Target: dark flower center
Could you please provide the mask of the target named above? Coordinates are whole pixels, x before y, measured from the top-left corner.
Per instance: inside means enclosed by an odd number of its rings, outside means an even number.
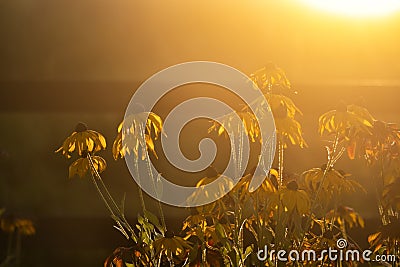
[[[295,191],[298,190],[298,185],[296,181],[292,181],[288,183],[287,186],[288,189],[291,190]]]
[[[86,124],[82,122],[80,122],[76,125],[75,130],[76,132],[81,133],[79,132],[83,132],[87,130],[88,130],[88,128]]]
[[[175,236],[173,231],[167,230],[165,234],[165,237],[168,238],[173,238]]]
[[[220,224],[228,224],[229,223],[227,219],[225,218],[227,217],[222,217],[219,221]]]
[[[324,164],[320,167],[322,171],[325,171],[327,168],[327,164]]]
[[[82,151],[81,157],[84,158],[86,158],[89,154],[90,153],[86,150]]]
[[[384,122],[380,121],[375,121],[374,124],[374,128],[375,128],[377,132],[381,132],[385,131],[386,126]]]
[[[342,206],[340,206],[337,208],[337,212],[341,215],[343,215],[341,216],[345,215],[347,210],[346,207]]]

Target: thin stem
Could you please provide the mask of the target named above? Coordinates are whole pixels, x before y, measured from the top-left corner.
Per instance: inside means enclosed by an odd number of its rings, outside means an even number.
[[[11,255],[12,253],[12,252],[13,236],[14,232],[10,232],[8,236],[8,240],[7,253],[7,257]]]
[[[258,248],[261,249],[261,241],[263,238],[263,236],[261,236],[262,230],[262,220],[259,219],[259,200],[258,191],[257,191],[253,193],[255,193],[255,198],[256,198],[255,202],[256,206],[256,215],[257,217],[255,221],[257,229],[257,236],[259,237],[255,237],[257,241]]]
[[[9,265],[15,257],[14,253],[13,255],[12,253],[12,249],[14,232],[10,232],[12,233],[9,233],[8,240],[7,253],[5,258],[3,262],[0,262],[0,267],[4,267],[9,266]]]
[[[248,219],[244,219],[240,227],[239,232],[240,252],[241,252],[240,254],[240,258],[242,266],[244,266],[244,260],[242,256],[244,254],[243,237],[243,233],[245,224],[247,220]]]
[[[159,199],[159,197],[158,193],[154,179],[154,176],[152,170],[151,171],[150,159],[147,153],[146,156],[146,163],[148,172],[152,182],[153,188],[157,196],[157,204],[158,210],[161,220],[162,227],[165,233],[167,229],[165,218],[162,207],[161,202]]]
[[[11,265],[9,265],[15,257],[14,255],[8,255],[3,262],[0,263],[0,267],[6,267]]]
[[[207,262],[207,255],[206,242],[208,241],[204,240],[202,243],[201,251],[202,255],[201,258],[202,256],[202,265],[205,266],[206,266]]]
[[[94,166],[93,161],[90,155],[87,155],[90,157],[90,161],[92,166],[92,169],[94,169],[95,174],[98,179],[100,182],[106,194],[106,195],[118,212],[122,217],[122,218],[126,218],[125,217],[123,213],[118,206],[109,192],[106,185],[104,184],[103,180],[97,170]]]
[[[238,165],[239,171],[240,173],[242,169],[243,153],[243,148],[244,138],[243,131],[239,130],[239,141],[238,158]]]
[[[279,138],[278,143],[278,160],[279,178],[279,186],[282,187],[283,185],[283,180],[284,156],[284,147],[282,142],[282,138]]]
[[[151,161],[146,148],[145,159],[148,173],[151,179],[153,188],[157,197],[157,202],[158,210],[161,220],[162,227],[164,231],[165,233],[166,231],[166,223],[165,218],[162,207],[161,202],[159,199],[158,191],[156,187],[156,184],[154,178],[153,172],[151,166]],[[140,132],[145,132],[143,129],[143,125],[140,124],[139,127],[140,128]],[[144,144],[146,144],[147,145],[146,141],[144,139]]]
[[[136,178],[137,176],[138,188],[139,198],[141,207],[144,214],[146,214],[146,210],[145,203],[144,199],[143,194],[141,183],[139,172],[138,163],[138,159],[136,158],[134,162],[135,172]]]
[[[339,132],[337,132],[334,140],[332,152],[329,152],[329,149],[328,152],[328,162],[326,167],[323,173],[323,178],[322,176],[321,182],[318,188],[314,199],[312,204],[311,209],[315,207],[315,205],[318,201],[317,202],[320,192],[321,194],[323,184],[325,180],[328,173],[332,167],[333,163],[337,161],[337,158],[335,158],[334,153],[336,152],[339,141]]]
[[[239,226],[239,221],[238,214],[239,216],[238,198],[239,197],[237,191],[235,191],[234,194],[234,206],[235,204],[234,211],[235,209],[234,218],[234,222],[235,226],[233,229],[233,237],[234,235],[233,242],[233,247],[237,249],[238,242],[237,244],[239,234],[238,231]],[[234,132],[230,133],[232,149],[231,147],[232,152],[233,160],[235,163],[235,179],[238,179],[238,170],[237,165],[238,161],[236,153],[236,145],[234,137]],[[237,259],[235,259],[235,262],[237,262]]]
[[[390,223],[390,218],[388,218],[387,213],[387,211],[385,214],[385,210],[381,200],[379,197],[380,193],[378,190],[380,189],[382,185],[381,185],[375,187],[376,189],[378,201],[378,207],[381,218],[381,221],[383,225],[386,225]],[[383,185],[384,182],[384,168],[383,155],[382,157],[383,152],[382,149],[379,158],[380,174],[380,178],[382,182]],[[376,184],[376,181],[375,182]]]
[[[239,131],[239,141],[238,162],[239,171],[241,174],[243,166],[242,167],[243,155],[244,138],[245,138],[243,131]],[[244,220],[241,225],[239,230],[238,241],[239,248],[240,252],[240,258],[241,266],[244,266],[244,261],[242,256],[244,251],[243,242],[243,227],[246,221],[247,220]],[[238,197],[239,199],[239,194]]]
[[[170,266],[174,267],[176,265],[174,263],[172,251],[171,252],[169,258],[168,256],[169,260]]]
[[[331,153],[328,148],[328,162],[326,167],[323,173],[323,175],[315,196],[312,202],[310,209],[312,212],[313,208],[315,208],[318,201],[319,194],[321,193],[323,184],[324,184],[326,177],[334,162],[335,162],[339,159],[333,154],[336,152],[339,142],[339,130],[337,130],[334,141]],[[304,244],[306,233],[308,230],[303,233],[303,235],[301,239],[300,246],[300,250]],[[307,220],[306,226],[309,230],[312,217],[313,216],[309,216]]]
[[[99,194],[105,205],[111,214],[111,216],[114,220],[117,223],[118,227],[117,229],[128,239],[129,239],[129,235],[126,232],[120,221],[119,221],[120,219],[114,212],[113,210],[104,196],[96,181],[94,176],[92,172],[91,174],[92,181]]]
[[[91,169],[91,173],[92,181],[106,206],[109,210],[113,218],[116,222],[119,227],[118,229],[128,238],[129,238],[124,228],[125,227],[131,234],[131,236],[136,242],[138,239],[133,229],[127,221],[123,213],[115,202],[108,190],[101,177],[94,165],[92,158],[89,153],[87,156]],[[104,195],[97,182],[99,180],[106,195]]]
[[[112,216],[116,216],[113,210],[104,196],[95,179],[96,179],[93,174],[92,172],[91,175],[92,181],[99,194],[105,205],[111,214]]]
[[[21,249],[22,247],[21,234],[19,229],[17,229],[16,238],[16,247],[15,252],[16,266],[19,267],[21,264]]]
[[[158,260],[157,267],[160,267],[161,265],[161,261],[162,257],[161,253],[158,257]]]
[[[229,135],[231,138],[231,143],[232,147],[231,149],[233,160],[235,164],[234,175],[235,180],[239,178],[238,175],[238,170],[237,165],[238,161],[236,149],[236,143],[234,139],[234,134],[232,131]]]
[[[239,253],[238,248],[240,246],[239,241],[239,236],[240,234],[238,228],[239,230],[239,223],[240,217],[239,219],[240,213],[239,206],[238,201],[239,203],[239,195],[237,190],[235,190],[234,195],[234,211],[235,209],[234,216],[234,228],[233,232],[234,236],[233,241],[234,245],[233,247],[236,252],[236,257],[235,261],[238,267],[241,264],[242,260],[241,253]],[[235,135],[232,131],[230,135],[231,137],[232,153],[233,159],[235,163],[235,180],[240,178],[238,176],[240,171],[239,168],[238,157],[236,149],[236,144],[234,139]]]

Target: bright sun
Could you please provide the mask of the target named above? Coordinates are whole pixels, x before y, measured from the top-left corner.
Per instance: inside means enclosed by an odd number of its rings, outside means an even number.
[[[345,15],[350,16],[364,17],[371,16],[381,16],[390,14],[400,10],[400,0],[301,0],[310,5],[327,11]]]

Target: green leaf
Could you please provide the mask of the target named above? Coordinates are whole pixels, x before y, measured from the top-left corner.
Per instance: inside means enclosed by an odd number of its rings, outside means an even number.
[[[243,257],[244,261],[253,251],[253,246],[251,245],[252,246],[248,246],[245,250]]]
[[[154,214],[147,210],[145,210],[144,213],[145,217],[147,218],[149,222],[153,224],[156,228],[162,232],[164,231],[164,230],[160,223],[158,218]]]
[[[218,222],[215,226],[216,231],[220,238],[223,239],[227,237],[224,227],[220,224]]]
[[[125,230],[120,224],[118,226],[118,222],[116,226],[115,224],[113,227],[123,234],[128,240],[129,238],[129,236]]]
[[[138,223],[141,225],[143,225],[144,221],[145,221],[143,217],[142,216],[138,214]]]
[[[119,208],[123,216],[124,214],[125,216],[125,206],[126,194],[124,191],[123,197],[121,201],[120,206]]]

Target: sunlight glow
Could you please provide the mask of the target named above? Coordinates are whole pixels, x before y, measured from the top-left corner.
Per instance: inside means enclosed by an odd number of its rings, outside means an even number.
[[[400,0],[300,0],[312,6],[329,12],[345,15],[348,16],[359,17],[382,16],[390,14],[400,10]]]

